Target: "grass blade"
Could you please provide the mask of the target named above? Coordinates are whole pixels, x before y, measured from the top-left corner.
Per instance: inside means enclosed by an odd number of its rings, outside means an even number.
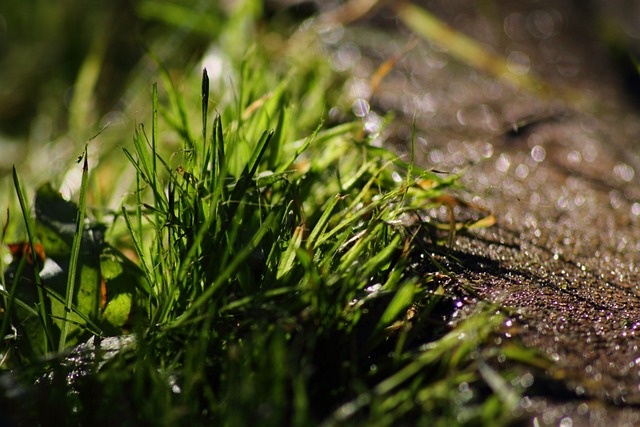
[[[224,138],[222,126],[222,120],[219,114],[214,119],[212,135],[211,136],[212,163],[211,172],[213,175],[212,184],[214,181],[218,192],[221,193],[223,187],[222,182],[226,173]]]
[[[23,257],[20,261],[15,273],[13,282],[12,282],[10,290],[8,294],[2,289],[3,294],[5,297],[5,304],[4,302],[5,311],[0,329],[0,337],[5,337],[8,331],[14,303],[18,304],[21,301],[15,297],[17,287],[22,277],[23,272],[27,262],[27,257]],[[23,306],[29,307],[30,311],[35,315],[38,315],[36,311],[32,309],[27,305],[23,303]]]
[[[302,226],[298,226],[295,230],[293,235],[286,249],[282,255],[282,259],[279,265],[277,270],[276,279],[280,280],[282,278],[292,269],[295,261],[296,255],[297,250],[301,247],[302,242],[305,228]]]
[[[84,226],[84,222],[86,211],[86,195],[88,175],[88,171],[87,146],[85,146],[84,153],[84,160],[82,170],[82,175],[80,192],[78,210],[76,218],[76,230],[72,245],[65,299],[65,309],[63,313],[61,327],[58,351],[61,352],[65,349],[68,329],[68,323],[67,318],[72,309],[76,277],[79,267],[80,245],[81,247]]]
[[[237,253],[231,261],[215,280],[193,303],[185,312],[176,319],[172,326],[178,327],[191,318],[194,312],[206,304],[211,302],[211,299],[220,288],[226,284],[233,275],[244,263],[250,254],[253,252],[275,222],[279,217],[278,211],[271,211],[260,228],[255,234],[249,243]]]
[[[152,115],[152,139],[151,141],[152,157],[151,184],[154,191],[157,194],[156,190],[157,186],[157,161],[156,157],[157,149],[158,127],[158,95],[157,84],[155,81],[153,85],[152,102],[152,106],[153,110]],[[155,206],[157,210],[158,207],[158,199],[156,196],[156,201]]]
[[[274,134],[273,130],[269,131],[265,131],[252,153],[249,161],[245,166],[243,171],[235,186],[230,198],[231,202],[232,202],[227,213],[227,219],[231,219],[234,215],[240,203],[239,203],[248,188],[250,183],[255,175],[261,159],[265,153],[269,143]]]
[[[46,303],[43,288],[39,272],[42,269],[34,255],[34,265],[39,311],[39,316],[41,320],[45,337],[45,352],[50,351],[53,344],[53,340],[51,323],[46,311]],[[20,184],[17,172],[14,165],[13,170],[13,179],[15,187],[22,213],[32,254],[36,254],[34,243],[34,230],[24,192]]]
[[[207,125],[208,106],[209,96],[209,81],[208,74],[206,68],[203,68],[202,75],[202,88],[201,92],[202,104],[202,128],[203,146],[206,145]]]
[[[416,288],[415,279],[404,283],[401,287],[400,287],[382,315],[377,326],[381,329],[390,325],[392,321],[396,319],[401,313],[404,310],[412,303]]]

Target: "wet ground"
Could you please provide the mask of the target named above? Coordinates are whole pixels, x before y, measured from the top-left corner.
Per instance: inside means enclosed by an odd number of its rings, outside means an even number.
[[[453,27],[481,42],[486,49],[506,58],[512,72],[537,76],[558,87],[571,87],[581,94],[579,102],[557,92],[544,97],[534,90],[518,88],[452,58],[446,47],[420,39],[413,47],[411,34],[388,8],[377,11],[374,16],[349,25],[342,33],[326,33],[326,42],[337,67],[353,73],[352,96],[370,100],[373,112],[399,111],[391,136],[401,153],[408,150],[414,113],[417,130],[416,154],[421,165],[463,174],[467,200],[486,207],[498,218],[495,226],[456,238],[455,254],[464,261],[464,267],[450,265],[454,282],[474,287],[480,297],[514,309],[513,334],[527,346],[538,349],[555,362],[554,375],[559,383],[541,382],[522,403],[532,425],[640,425],[640,221],[640,122],[634,76],[624,58],[639,46],[640,5],[622,1],[611,7],[604,2],[502,1],[482,2],[425,0],[420,4]],[[407,48],[407,52],[372,95],[368,90],[368,81],[379,66]]]

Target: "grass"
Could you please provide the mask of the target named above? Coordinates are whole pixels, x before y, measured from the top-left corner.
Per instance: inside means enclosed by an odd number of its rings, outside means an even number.
[[[444,322],[454,302],[437,280],[442,274],[431,252],[446,253],[450,235],[463,224],[420,221],[416,213],[450,202],[458,178],[429,171],[380,147],[385,130],[365,131],[362,118],[349,118],[341,92],[341,79],[313,49],[300,50],[272,30],[256,28],[257,2],[247,2],[219,34],[229,66],[227,83],[210,82],[208,73],[183,73],[178,83],[160,63],[160,83],[150,83],[150,116],[135,128],[132,144],[123,148],[120,174],[132,176],[130,193],[118,210],[104,211],[86,201],[110,199],[92,179],[106,172],[90,170],[91,141],[79,160],[82,178],[78,205],[65,201],[45,186],[37,190],[33,218],[18,170],[13,178],[24,223],[26,249],[16,252],[3,278],[2,367],[5,371],[2,411],[19,424],[97,425],[398,425],[505,424],[519,417],[521,362],[544,366],[544,360],[513,343],[495,344],[505,319],[495,307],[482,305],[474,315],[452,326]],[[135,340],[104,359],[109,350],[96,350],[94,358],[71,350],[93,336],[103,343],[118,335],[133,336]],[[41,282],[38,244],[59,269]],[[327,110],[337,104],[344,120],[330,121]],[[144,4],[146,14],[165,16],[149,2]],[[251,37],[230,37],[250,27]],[[513,360],[513,369],[497,369],[506,360]],[[101,222],[86,222],[84,216],[101,218]]]

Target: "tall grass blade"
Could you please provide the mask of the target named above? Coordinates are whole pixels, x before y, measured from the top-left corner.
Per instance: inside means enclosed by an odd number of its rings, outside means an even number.
[[[202,129],[203,145],[206,145],[207,125],[208,108],[209,94],[209,79],[208,74],[206,68],[203,68],[202,75],[202,87],[201,91],[202,105]]]
[[[66,342],[68,330],[68,323],[67,318],[72,309],[76,281],[76,277],[79,272],[79,266],[80,248],[82,240],[86,210],[86,200],[88,173],[88,163],[87,146],[85,146],[84,153],[84,158],[79,199],[78,210],[76,217],[76,229],[72,244],[67,283],[65,299],[65,307],[62,318],[59,344],[58,351],[61,352],[66,348]]]
[[[151,142],[152,158],[151,183],[153,190],[157,195],[157,159],[156,155],[157,151],[158,125],[158,95],[157,82],[153,82],[152,105],[152,137]],[[156,196],[155,208],[158,209],[158,201]]]
[[[223,179],[224,171],[226,167],[224,140],[221,115],[217,115],[214,123],[214,127],[212,136],[213,142],[213,155],[215,156],[214,167],[215,173],[218,180]]]
[[[50,319],[47,315],[46,310],[46,304],[43,286],[40,276],[41,267],[35,255],[34,258],[34,265],[35,277],[38,301],[39,316],[43,326],[45,348],[45,352],[49,352],[52,348],[53,342],[52,328]],[[14,184],[23,216],[27,233],[29,243],[32,254],[36,254],[34,242],[35,233],[25,195],[19,180],[15,165],[12,170]]]

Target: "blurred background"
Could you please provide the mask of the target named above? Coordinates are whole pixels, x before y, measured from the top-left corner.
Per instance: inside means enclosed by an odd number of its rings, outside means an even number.
[[[135,122],[148,120],[151,83],[158,80],[158,63],[162,64],[177,83],[184,72],[198,72],[201,59],[214,43],[225,44],[225,51],[241,55],[251,43],[252,32],[242,30],[266,19],[285,33],[294,21],[347,4],[355,9],[368,2],[278,0],[268,1],[236,0],[60,0],[56,2],[41,0],[26,0],[0,6],[0,175],[0,179],[9,175],[14,164],[31,180],[44,181],[62,174],[73,162],[87,141],[102,131],[99,141],[95,141],[104,162],[112,149],[130,141]],[[569,1],[557,2],[558,16],[534,15],[542,1],[417,1],[448,24],[503,52],[494,35],[500,33],[513,44],[521,44],[520,34],[528,34],[544,43],[549,26],[580,29],[564,33],[575,40],[563,39],[567,52],[580,50],[584,52],[608,50],[612,61],[617,64],[618,83],[633,102],[637,102],[640,85],[635,60],[640,44],[640,2],[630,0],[615,2],[595,0],[583,2]],[[220,28],[231,20],[238,21],[235,32],[226,33],[226,40],[220,40]],[[377,22],[381,25],[395,25],[392,14],[386,12]],[[540,63],[531,53],[534,72]],[[490,19],[496,13],[509,19]],[[11,186],[0,185],[0,192],[6,192]],[[487,31],[488,24],[500,27]],[[592,68],[599,69],[603,65],[594,63]],[[592,73],[592,78],[599,79],[600,74]]]
[[[67,164],[71,154],[77,151],[100,130],[113,141],[123,137],[130,141],[134,120],[145,120],[151,84],[158,79],[157,65],[146,52],[150,52],[169,69],[187,70],[198,61],[207,45],[216,34],[219,22],[230,10],[215,2],[200,0],[182,0],[178,2],[130,0],[63,0],[56,2],[29,0],[0,9],[0,151],[0,178],[10,173],[13,164],[20,165],[24,173],[37,175],[37,169],[44,166],[50,169],[39,171],[47,176],[59,173],[58,161]],[[48,161],[44,164],[38,157],[43,157]]]

